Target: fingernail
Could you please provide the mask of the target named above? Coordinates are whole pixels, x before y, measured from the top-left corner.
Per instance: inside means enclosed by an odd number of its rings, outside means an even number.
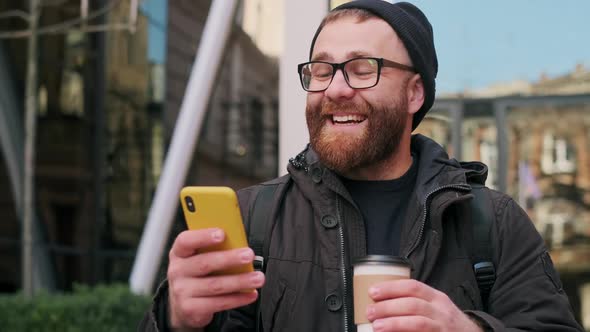
[[[384,328],[384,322],[380,320],[377,320],[372,323],[374,331],[379,331]]]
[[[375,311],[375,308],[372,306],[368,306],[366,312],[367,319],[371,320],[373,315],[374,315]]]
[[[223,238],[223,231],[219,230],[216,230],[211,233],[211,235],[212,239],[216,242],[218,242],[222,240]]]
[[[251,277],[251,281],[254,285],[258,285],[261,284],[264,278],[263,274],[260,272],[255,272]]]
[[[249,248],[242,250],[239,255],[240,255],[240,260],[245,263],[250,262],[253,260],[253,251]]]
[[[379,289],[376,287],[370,287],[369,290],[369,294],[372,298],[376,297],[379,293]]]

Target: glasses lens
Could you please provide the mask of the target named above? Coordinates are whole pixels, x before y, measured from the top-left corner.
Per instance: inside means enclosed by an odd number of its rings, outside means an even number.
[[[360,59],[356,59],[349,62],[345,64],[345,69],[348,79],[349,85],[353,88],[366,88],[374,86],[377,82],[379,74],[379,70],[378,63],[376,59],[366,59],[362,58]]]
[[[318,62],[311,62],[302,67],[301,74],[301,78],[304,88],[309,91],[320,91],[326,89],[330,83],[332,77],[333,67],[329,64]]]

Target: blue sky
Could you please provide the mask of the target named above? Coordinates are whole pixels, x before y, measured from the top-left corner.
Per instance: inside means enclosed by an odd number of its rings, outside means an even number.
[[[469,88],[478,88],[487,86],[493,83],[521,79],[532,81],[538,80],[541,73],[553,76],[564,74],[572,70],[578,62],[590,69],[590,1],[584,0],[503,0],[485,1],[463,0],[416,0],[412,2],[423,10],[433,25],[439,61],[439,74],[437,79],[438,91],[445,92],[454,92]]]
[[[438,93],[453,92],[484,87],[494,83],[523,79],[529,81],[537,81],[542,73],[552,76],[564,74],[572,70],[578,62],[590,67],[590,0],[495,0],[491,1],[475,0],[409,0],[425,12],[434,27],[435,41],[439,59],[439,72],[437,80]],[[142,11],[149,14],[151,24],[149,28],[150,37],[148,50],[150,61],[161,63],[165,60],[165,52],[166,0],[143,0]]]
[[[167,0],[142,0],[140,12],[148,18],[148,59],[152,62],[161,64],[165,61],[166,41],[167,9]]]

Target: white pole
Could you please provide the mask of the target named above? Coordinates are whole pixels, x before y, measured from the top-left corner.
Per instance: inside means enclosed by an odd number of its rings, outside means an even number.
[[[279,106],[279,147],[278,174],[285,174],[288,160],[304,149],[309,140],[305,117],[306,94],[300,83],[296,68],[298,63],[308,61],[311,41],[319,24],[328,11],[328,0],[321,1],[313,0],[284,0],[284,50],[280,59]],[[302,24],[301,17],[305,17],[305,24]]]
[[[140,294],[147,294],[151,293],[179,200],[179,192],[184,183],[187,172],[192,159],[194,150],[219,66],[223,57],[223,52],[230,34],[237,2],[236,0],[214,0],[212,3],[184,97],[176,123],[171,142],[160,179],[139,246],[130,278],[130,285],[132,292]]]

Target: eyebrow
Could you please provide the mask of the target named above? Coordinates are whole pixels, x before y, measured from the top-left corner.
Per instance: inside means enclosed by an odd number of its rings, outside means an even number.
[[[332,56],[327,52],[319,52],[310,60],[315,61],[329,61],[333,60],[333,56]],[[351,59],[357,57],[364,57],[371,56],[369,52],[358,50],[354,50],[356,51],[351,51],[346,53],[347,59]]]

